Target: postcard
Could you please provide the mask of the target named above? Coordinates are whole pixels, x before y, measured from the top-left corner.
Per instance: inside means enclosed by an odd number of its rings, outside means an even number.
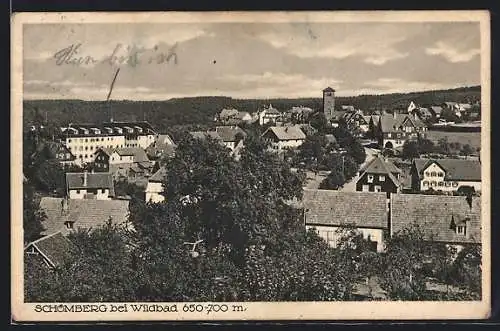
[[[338,11],[280,12],[249,12],[17,13],[12,16],[11,183],[12,320],[17,323],[40,321],[333,320],[486,319],[490,313],[490,25],[488,11]]]

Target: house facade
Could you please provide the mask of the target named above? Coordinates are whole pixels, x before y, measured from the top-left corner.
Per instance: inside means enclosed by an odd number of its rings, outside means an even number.
[[[399,114],[396,113],[392,114],[384,114],[379,117],[379,124],[375,127],[376,132],[375,135],[379,142],[379,145],[383,148],[398,148],[403,146],[406,140],[416,139],[419,137],[425,137],[425,133],[427,129],[426,125],[416,116],[405,114]]]
[[[363,235],[364,239],[371,241],[373,245],[373,249],[380,252],[384,250],[385,235],[388,231],[388,213],[385,193],[348,192],[329,190],[304,189],[302,204],[304,215],[304,220],[306,229],[315,229],[320,237],[324,239],[330,246],[335,247],[337,246],[342,236],[341,230],[347,226],[351,226]]]
[[[109,200],[115,196],[113,179],[111,174],[107,172],[97,173],[89,173],[85,171],[81,173],[66,173],[66,181],[67,197],[70,199],[84,199],[105,200]]]
[[[272,123],[274,124],[280,121],[282,116],[281,112],[280,112],[270,104],[270,105],[266,107],[258,113],[259,125],[262,125],[261,126],[265,124]]]
[[[412,189],[416,191],[426,191],[430,189],[438,191],[449,192],[456,192],[462,187],[472,187],[477,192],[481,192],[481,165],[479,161],[475,160],[451,159],[414,159],[411,170],[412,184]]]
[[[262,138],[266,141],[270,143],[270,147],[272,150],[280,152],[286,149],[293,149],[298,147],[302,145],[306,138],[305,133],[297,126],[274,126],[269,128],[262,134]]]
[[[93,124],[71,124],[66,127],[61,128],[61,132],[60,139],[67,148],[82,163],[91,163],[94,159],[94,153],[100,148],[119,148],[136,147],[145,149],[154,142],[156,133],[150,124],[146,122],[108,122],[101,125]]]
[[[157,203],[163,202],[165,200],[164,191],[164,183],[166,176],[166,167],[160,167],[157,172],[154,173],[148,180],[147,186],[145,192],[145,198],[146,202]]]
[[[360,170],[360,176],[356,183],[356,191],[367,192],[385,192],[388,198],[391,193],[396,193],[400,192],[402,187],[401,176],[402,171],[391,162],[386,160],[382,156],[378,155],[373,158],[373,160]]]

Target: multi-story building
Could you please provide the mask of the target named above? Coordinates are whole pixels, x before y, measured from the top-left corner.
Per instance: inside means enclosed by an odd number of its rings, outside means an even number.
[[[402,186],[401,179],[401,175],[402,171],[391,162],[386,160],[381,156],[377,155],[373,160],[360,170],[360,176],[356,183],[356,191],[371,192],[385,192],[388,198],[391,193],[396,193],[400,192]]]
[[[305,133],[301,130],[299,126],[274,126],[269,128],[262,134],[262,138],[266,141],[270,143],[271,149],[277,151],[281,151],[285,149],[296,148],[300,146],[305,141],[306,137]]]
[[[476,191],[481,191],[481,165],[479,161],[475,160],[451,159],[414,159],[411,170],[412,182],[412,189],[416,191],[426,191],[430,189],[438,191],[452,192],[456,191],[461,187],[472,187]]]
[[[280,122],[282,117],[282,113],[275,108],[270,104],[270,105],[266,107],[258,113],[259,123],[262,127],[262,125],[270,123],[275,124],[278,122]]]
[[[72,154],[82,163],[88,163],[94,161],[94,153],[100,148],[115,148],[138,147],[145,149],[154,143],[156,133],[148,122],[108,122],[101,125],[93,124],[71,124],[67,127],[61,128],[61,140]]]
[[[335,111],[335,91],[332,87],[328,87],[323,90],[323,112],[328,122],[332,119],[334,111]]]
[[[383,148],[395,148],[402,147],[406,140],[417,139],[420,137],[424,137],[427,130],[426,125],[416,116],[412,116],[408,114],[397,114],[396,112],[393,114],[384,114],[378,117],[379,122],[378,126],[374,126],[375,132],[374,137],[378,139],[379,145]]]

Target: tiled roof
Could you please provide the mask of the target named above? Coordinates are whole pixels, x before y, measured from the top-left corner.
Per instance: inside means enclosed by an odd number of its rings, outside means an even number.
[[[339,120],[344,117],[344,115],[348,112],[346,111],[336,111],[336,110],[331,113],[331,116],[334,121],[335,120]]]
[[[167,171],[165,167],[161,167],[150,177],[149,177],[148,181],[153,182],[162,182],[164,181],[167,174]]]
[[[380,119],[380,125],[382,132],[393,132],[398,130],[398,129],[404,122],[407,118],[411,122],[414,127],[421,128],[425,127],[425,124],[419,119],[414,117],[407,114],[399,114],[395,117],[391,114],[385,114],[380,116],[379,121]]]
[[[313,109],[309,108],[310,107],[298,106],[294,106],[287,112],[292,113],[300,114],[303,113],[309,113],[313,112]]]
[[[214,131],[194,131],[190,132],[190,134],[193,138],[198,139],[202,139],[202,140],[207,138],[210,137],[213,139],[220,140],[222,140],[220,136]]]
[[[439,166],[445,170],[445,180],[468,181],[481,181],[481,163],[477,160],[449,159],[427,159],[422,158],[418,159],[414,159],[415,167],[420,175],[429,166],[433,163],[437,163]]]
[[[391,162],[383,159],[383,157],[377,155],[366,165],[360,170],[361,174],[359,178],[363,177],[364,173],[375,174],[383,174],[388,176],[392,181],[395,185],[399,185],[400,181],[395,177],[394,173],[401,174],[402,171]]]
[[[51,266],[55,267],[63,263],[66,256],[71,250],[75,248],[71,243],[69,239],[64,236],[59,230],[58,232],[50,234],[28,244],[25,248],[26,250],[33,246],[37,249]]]
[[[302,140],[306,139],[306,135],[305,134],[299,127],[293,126],[286,126],[282,127],[274,126],[273,127],[269,127],[263,135],[263,136],[267,134],[267,132],[272,132],[277,139],[281,141],[292,140]]]
[[[87,180],[86,186],[84,186],[84,181],[85,173],[83,172],[81,173],[66,173],[66,184],[68,189],[83,189],[87,188],[96,189],[108,188],[111,196],[114,196],[114,185],[111,173],[103,173],[105,172],[96,173],[86,172]]]
[[[436,114],[441,114],[442,110],[442,107],[440,106],[431,106],[430,109]]]
[[[220,137],[224,142],[235,142],[238,134],[242,135],[245,138],[246,134],[244,130],[237,126],[216,126],[215,131]]]
[[[175,150],[177,146],[173,141],[169,135],[163,134],[165,135],[157,135],[154,143],[150,145],[150,146],[146,148],[146,153],[151,157],[159,157],[163,155],[168,156],[172,156],[175,154]]]
[[[374,228],[388,228],[387,195],[383,192],[378,193],[372,192],[349,192],[330,190],[318,190],[304,189],[302,204],[306,214],[306,224],[311,225],[327,225],[336,226],[344,224],[353,224],[359,227]]]
[[[149,160],[146,153],[144,149],[137,147],[130,147],[126,148],[119,148],[115,149],[116,153],[121,156],[133,156],[134,163],[135,162],[144,162],[149,161]]]
[[[465,196],[428,195],[414,194],[391,194],[391,233],[393,234],[415,223],[419,225],[426,235],[428,239],[432,238],[436,241],[452,243],[481,243],[480,197],[472,197],[472,209],[469,205]],[[466,232],[466,236],[458,234],[452,225],[461,225],[468,217]]]
[[[45,228],[43,234],[49,234],[60,231],[64,234],[68,234],[70,230],[66,228],[65,222],[70,221],[74,222],[74,229],[82,228],[87,229],[106,224],[111,216],[113,222],[118,224],[127,221],[129,210],[129,202],[125,200],[108,200],[86,199],[67,199],[68,207],[67,212],[63,214],[63,198],[43,197],[40,202],[40,208],[45,212],[47,219],[42,223]]]

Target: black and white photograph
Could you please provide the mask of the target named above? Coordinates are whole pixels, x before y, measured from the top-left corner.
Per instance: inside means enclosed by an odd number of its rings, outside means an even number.
[[[377,12],[331,12],[91,13],[21,13],[13,16],[11,156],[12,232],[12,304],[14,318],[19,320],[342,319],[487,318],[490,311],[490,185],[489,181],[490,47],[488,13],[483,11]]]

